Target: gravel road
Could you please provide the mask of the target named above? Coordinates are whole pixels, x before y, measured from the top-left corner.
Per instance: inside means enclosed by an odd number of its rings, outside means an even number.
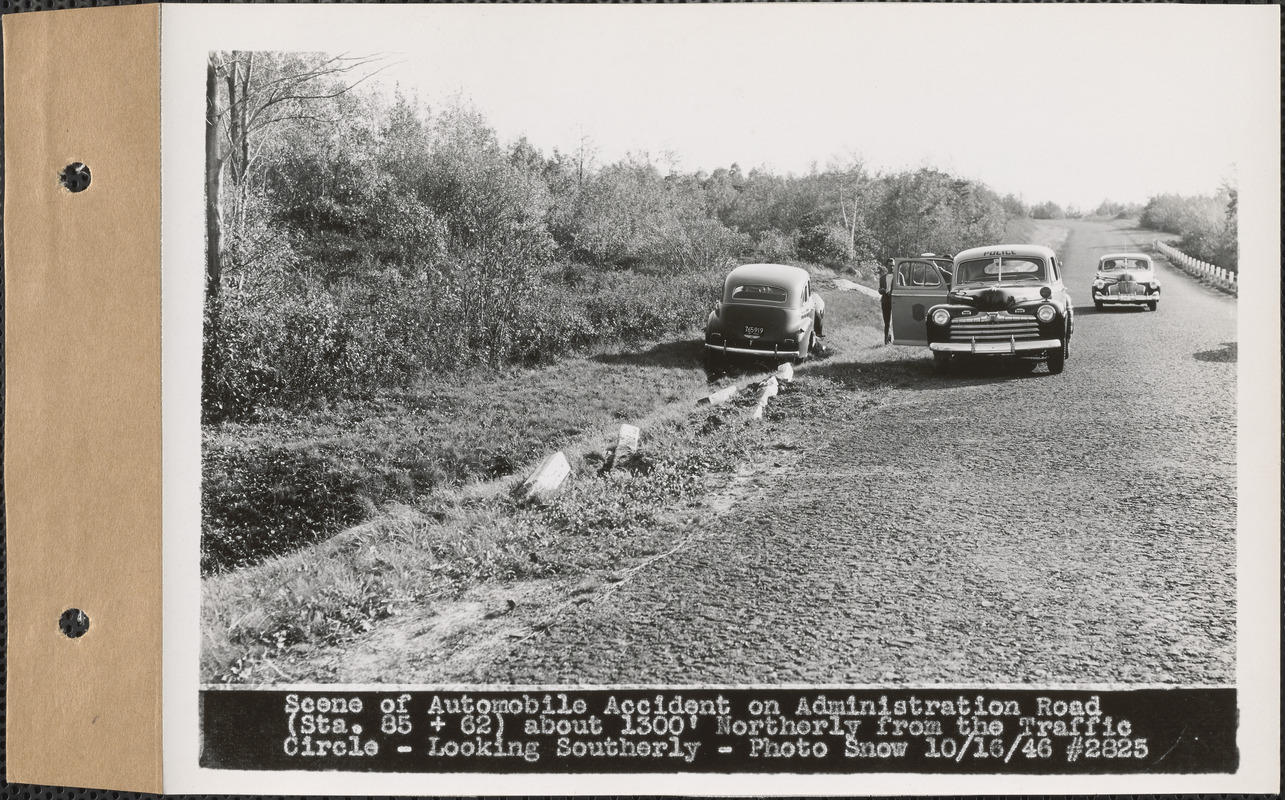
[[[457,679],[509,683],[1159,682],[1220,683],[1234,680],[1236,487],[1236,301],[1163,266],[1164,296],[1159,311],[1092,308],[1088,291],[1098,254],[1137,247],[1144,235],[1103,223],[1067,221],[1070,234],[1061,251],[1078,312],[1072,355],[1062,376],[997,362],[937,374],[925,349],[881,346],[873,331],[854,332],[833,357],[801,370],[804,386],[781,397],[770,425],[778,447],[742,475],[721,497],[721,511],[696,522],[689,546],[653,563],[627,584]]]

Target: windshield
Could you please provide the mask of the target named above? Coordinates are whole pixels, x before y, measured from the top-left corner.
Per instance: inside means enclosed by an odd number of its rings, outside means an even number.
[[[1100,269],[1104,271],[1111,271],[1127,269],[1150,269],[1150,264],[1147,260],[1131,258],[1117,258],[1115,259],[1108,259],[1102,262]]]
[[[1038,257],[1004,257],[1002,258],[986,258],[961,262],[956,269],[957,283],[989,283],[1027,281],[1043,281],[1046,275],[1044,260]]]

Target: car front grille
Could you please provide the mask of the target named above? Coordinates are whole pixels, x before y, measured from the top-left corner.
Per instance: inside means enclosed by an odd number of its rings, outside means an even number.
[[[951,342],[1026,340],[1035,340],[1040,338],[1038,323],[1034,318],[1000,312],[996,314],[984,313],[974,317],[957,317],[951,322],[949,338]]]
[[[1133,282],[1121,281],[1108,288],[1108,294],[1143,294],[1146,290],[1143,285]]]

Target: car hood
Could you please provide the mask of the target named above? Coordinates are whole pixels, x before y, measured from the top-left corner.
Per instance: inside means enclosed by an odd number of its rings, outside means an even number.
[[[986,287],[963,287],[949,294],[949,302],[971,306],[983,311],[993,311],[1002,310],[1018,303],[1041,299],[1042,285],[1033,285]]]

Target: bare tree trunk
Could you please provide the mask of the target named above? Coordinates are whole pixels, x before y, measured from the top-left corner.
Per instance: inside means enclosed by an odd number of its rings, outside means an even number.
[[[229,105],[230,109],[235,111],[234,115],[237,121],[237,137],[233,139],[238,149],[237,157],[238,165],[234,178],[237,190],[234,222],[239,228],[244,226],[249,191],[250,147],[248,123],[252,74],[255,66],[254,53],[244,53],[244,65],[242,69],[242,59],[238,57],[237,64],[240,73],[239,104],[235,106]]]
[[[206,405],[216,399],[211,394],[214,384],[222,370],[220,352],[222,299],[221,294],[223,221],[220,207],[223,161],[219,146],[217,82],[217,68],[215,56],[211,55],[207,65],[205,146],[206,144],[205,187],[206,235],[206,279],[204,355],[204,392]]]
[[[848,238],[848,248],[849,256],[855,259],[856,255],[856,233],[860,220],[859,209],[861,205],[860,190],[854,190],[851,215],[848,212],[842,190],[840,190],[841,209]]]

